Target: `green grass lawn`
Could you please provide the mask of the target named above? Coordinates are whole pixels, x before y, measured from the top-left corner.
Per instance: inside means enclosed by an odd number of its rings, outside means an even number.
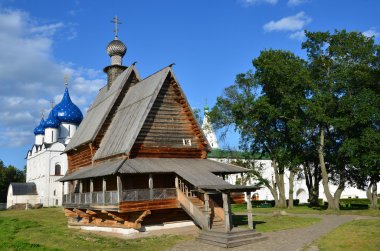
[[[61,208],[45,208],[25,211],[0,211],[0,250],[132,250],[134,251],[143,250],[147,251],[166,250],[181,241],[189,239],[194,237],[176,235],[165,235],[157,237],[149,237],[137,239],[124,239],[112,237],[107,237],[95,234],[67,228],[67,220]]]
[[[339,227],[321,238],[313,243],[312,245],[318,246],[319,250],[342,250],[346,251],[350,250],[361,251],[371,251],[380,250],[380,220],[357,220],[345,224]]]
[[[269,232],[288,229],[300,228],[309,226],[318,222],[322,219],[319,218],[311,217],[283,216],[267,216],[261,215],[259,216],[254,216],[253,219],[254,228],[259,232]],[[234,225],[248,227],[247,216],[243,215],[233,215],[233,221]]]
[[[319,207],[317,208],[310,208],[306,206],[298,206],[291,209],[285,209],[283,210],[289,213],[300,214],[336,214],[341,215],[345,214],[352,215],[362,215],[380,217],[380,210],[372,210],[368,209],[358,210],[342,209],[338,211],[327,210]],[[247,209],[245,204],[233,204],[232,207],[232,212],[237,213],[242,213],[247,212]],[[273,213],[274,211],[278,211],[281,209],[275,208],[253,208],[253,213]]]

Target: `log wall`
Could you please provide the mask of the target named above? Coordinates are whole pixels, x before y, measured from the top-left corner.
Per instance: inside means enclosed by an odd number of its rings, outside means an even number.
[[[206,144],[196,122],[193,117],[190,109],[180,90],[178,85],[173,78],[168,77],[162,87],[148,115],[131,151],[131,156],[134,157],[187,158],[201,158],[206,156]],[[190,145],[184,144],[184,140],[192,140]]]
[[[125,202],[120,202],[119,205],[119,212],[125,213],[128,212],[133,212],[149,210],[156,210],[163,209],[178,208],[179,206],[177,199],[173,198],[173,199],[152,200],[139,201]]]

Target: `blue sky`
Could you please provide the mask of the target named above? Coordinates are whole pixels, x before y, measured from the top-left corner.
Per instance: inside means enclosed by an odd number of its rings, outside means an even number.
[[[192,107],[202,109],[206,100],[211,107],[226,86],[233,84],[236,74],[252,69],[251,61],[263,50],[272,48],[290,50],[303,57],[305,53],[300,49],[303,38],[303,30],[320,31],[343,29],[362,32],[367,35],[374,35],[377,43],[380,31],[380,1],[376,0],[329,0],[204,0],[178,1],[174,0],[148,1],[143,0],[107,1],[84,1],[0,0],[0,158],[7,164],[12,164],[21,169],[25,164],[25,154],[34,142],[33,128],[39,123],[41,108],[48,112],[51,99],[58,103],[64,91],[64,74],[70,75],[70,93],[75,103],[85,112],[95,96],[98,89],[105,84],[106,79],[102,69],[109,64],[109,58],[104,50],[113,37],[113,25],[110,21],[116,15],[120,18],[119,37],[126,45],[128,50],[123,62],[126,66],[137,60],[137,66],[142,78],[174,62],[174,71],[183,88]],[[231,134],[222,145],[227,146],[238,147],[237,135]]]

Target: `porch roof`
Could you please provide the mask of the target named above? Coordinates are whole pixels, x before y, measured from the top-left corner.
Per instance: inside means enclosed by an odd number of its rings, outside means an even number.
[[[67,175],[58,181],[66,181],[111,175],[118,173],[124,174],[149,173],[175,173],[196,187],[206,190],[225,190],[248,189],[248,187],[231,185],[213,173],[225,174],[245,172],[248,170],[238,166],[227,164],[205,159],[161,158],[136,158],[134,159],[121,159],[106,161],[96,164],[92,167],[86,167]]]
[[[205,159],[197,159],[175,158],[137,158],[126,160],[118,172],[123,173],[160,173],[175,172],[180,170],[189,172],[193,173],[197,176],[201,176],[195,172],[198,170],[206,170],[212,173],[226,173],[224,174],[245,172],[249,171],[245,168],[233,165]]]
[[[59,181],[63,182],[64,181],[77,180],[81,179],[98,177],[110,175],[117,173],[118,170],[121,166],[125,160],[123,159],[115,159],[117,160],[112,160],[106,161],[96,164],[93,165],[95,166],[89,166],[85,167],[66,175],[62,178],[57,181]]]

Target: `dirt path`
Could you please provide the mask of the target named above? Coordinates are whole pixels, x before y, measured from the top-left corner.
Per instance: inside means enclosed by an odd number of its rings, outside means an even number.
[[[249,251],[253,250],[280,251],[294,251],[299,250],[308,245],[313,241],[319,238],[323,235],[326,234],[344,223],[354,220],[365,219],[374,219],[374,217],[347,215],[297,215],[291,214],[295,216],[306,217],[317,217],[321,218],[321,221],[308,227],[295,229],[291,229],[267,233],[264,234],[269,238],[264,241],[239,247],[227,249],[232,251]],[[169,250],[174,251],[225,251],[226,249],[212,246],[192,240],[177,245]],[[316,247],[312,247],[308,250],[318,250]]]

